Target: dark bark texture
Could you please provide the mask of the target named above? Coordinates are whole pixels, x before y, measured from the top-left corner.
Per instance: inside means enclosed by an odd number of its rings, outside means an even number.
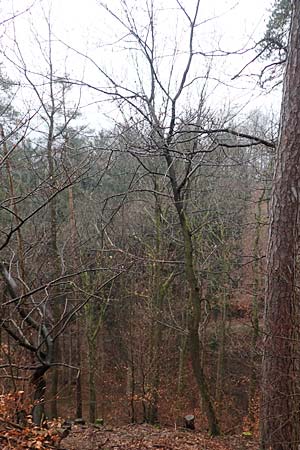
[[[265,322],[265,335],[262,380],[261,430],[261,448],[265,450],[298,450],[300,446],[300,418],[299,323],[299,291],[298,284],[299,225],[300,175],[300,0],[294,0],[293,5],[294,9],[289,42],[289,53],[285,77],[281,116],[281,126],[271,203],[270,231],[267,258],[267,276]]]

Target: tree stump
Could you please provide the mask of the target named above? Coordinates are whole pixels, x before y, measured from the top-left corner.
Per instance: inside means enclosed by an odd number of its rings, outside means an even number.
[[[85,425],[85,420],[82,418],[77,418],[74,420],[74,424],[77,425]]]
[[[191,430],[195,430],[195,416],[193,415],[186,415],[184,418],[185,428]]]

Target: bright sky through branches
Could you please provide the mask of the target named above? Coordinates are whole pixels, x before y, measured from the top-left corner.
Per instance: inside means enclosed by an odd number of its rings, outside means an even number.
[[[33,77],[37,83],[47,70],[46,43],[48,36],[47,20],[51,25],[52,53],[56,76],[68,76],[72,79],[84,80],[93,85],[103,87],[106,81],[101,75],[93,62],[121,81],[126,80],[127,85],[134,90],[139,83],[139,71],[146,74],[147,68],[137,58],[135,43],[126,37],[126,30],[106,12],[97,0],[35,0],[13,1],[9,3],[0,0],[4,20],[11,14],[24,10],[33,2],[30,12],[20,16],[12,23],[4,24],[2,33],[5,53],[9,58],[9,63],[4,59],[4,67],[12,67],[7,72],[14,74],[13,64],[21,64],[20,52],[28,68],[34,73]],[[201,0],[194,47],[201,52],[213,53],[243,51],[251,47],[262,37],[270,6],[270,0],[243,0],[237,1]],[[260,101],[261,91],[254,89],[255,83],[251,77],[245,77],[233,83],[232,79],[253,56],[253,53],[235,54],[227,59],[223,56],[194,60],[192,75],[205,78],[209,69],[212,80],[208,92],[213,104],[219,104],[221,108],[230,104],[250,104],[250,109],[265,104],[278,106],[280,95],[273,95],[267,99]],[[176,0],[156,0],[157,42],[159,49],[160,67],[161,75],[166,81],[169,75],[170,57],[175,45],[177,49],[177,62],[175,67],[179,74],[185,63],[185,54],[187,46],[187,26],[178,10]],[[127,4],[136,15],[136,21],[142,33],[147,24],[146,1],[136,0],[128,0]],[[98,103],[98,108],[82,109],[86,116],[93,117],[92,122],[99,123],[99,118],[95,119],[95,114],[108,116],[114,111]],[[98,102],[107,102],[103,97],[85,89],[76,96],[82,95],[82,106]],[[123,0],[111,0],[108,6],[119,14]],[[195,2],[191,0],[183,1],[188,13],[192,13]],[[143,80],[147,91],[147,75]],[[201,84],[191,94],[199,92]],[[77,53],[89,56],[90,60]],[[191,97],[186,97],[186,101],[191,101]],[[24,98],[29,98],[27,93]]]

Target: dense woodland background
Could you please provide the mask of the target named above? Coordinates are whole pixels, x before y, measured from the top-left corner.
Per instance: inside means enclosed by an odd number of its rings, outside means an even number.
[[[199,1],[191,12],[176,2],[189,38],[185,63],[173,79],[162,80],[157,57],[159,47],[155,40],[155,5],[149,3],[147,31],[135,23],[133,9],[122,2],[121,12],[117,19],[130,36],[148,72],[141,69],[140,85],[135,90],[98,68],[108,87],[87,86],[108,97],[118,110],[113,126],[94,129],[82,118],[74,89],[87,84],[60,74],[53,64],[51,22],[47,19],[48,41],[38,42],[47,69],[37,75],[34,68],[28,68],[16,42],[17,67],[25,87],[35,99],[36,109],[25,111],[19,107],[20,82],[10,77],[3,62],[1,80],[0,238],[1,258],[0,400],[8,409],[8,418],[22,425],[23,415],[31,414],[35,423],[40,424],[46,417],[83,418],[92,423],[146,423],[182,426],[184,415],[195,415],[197,428],[216,434],[230,432],[258,433],[265,265],[270,194],[279,120],[256,109],[238,115],[235,109],[211,106],[206,95],[210,80],[209,64],[197,89],[196,102],[187,103],[185,93],[195,82],[192,69],[196,25],[199,20]],[[256,58],[263,66],[259,78],[262,88],[279,86],[285,58],[290,2],[277,1],[271,14],[266,33],[255,49]]]

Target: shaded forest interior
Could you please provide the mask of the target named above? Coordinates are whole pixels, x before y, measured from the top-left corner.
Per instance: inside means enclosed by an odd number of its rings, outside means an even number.
[[[22,227],[21,232],[5,252],[17,284],[14,303],[3,283],[3,313],[5,327],[14,326],[24,341],[33,337],[46,346],[40,334],[41,320],[45,322],[56,341],[55,366],[45,371],[48,386],[45,403],[47,416],[85,417],[92,422],[99,420],[118,422],[183,423],[183,417],[189,413],[196,414],[198,427],[207,428],[206,419],[201,409],[191,361],[188,325],[192,307],[184,267],[184,246],[174,206],[170,200],[168,184],[157,175],[146,173],[135,157],[123,150],[128,144],[126,135],[103,134],[93,142],[88,142],[74,129],[73,143],[70,130],[67,141],[53,147],[54,168],[50,186],[47,174],[39,186],[41,173],[45,164],[43,143],[33,146],[25,142],[1,173],[8,187],[2,197],[21,199],[24,216],[46,199],[47,205]],[[222,150],[201,154],[201,164],[194,179],[189,182],[185,200],[195,255],[193,263],[201,284],[201,322],[198,329],[201,346],[200,358],[208,381],[208,387],[224,429],[242,425],[245,417],[257,422],[257,382],[261,357],[259,330],[262,315],[264,263],[268,200],[273,151],[234,147],[225,154]],[[21,370],[30,364],[35,368],[39,359],[38,350],[25,352],[16,345],[11,335],[3,332],[1,336],[1,359],[6,377],[2,382],[4,391],[32,390],[32,383],[28,386],[31,371]],[[53,206],[48,200],[54,190],[59,192],[55,205],[55,223],[51,214]],[[27,318],[34,317],[39,324],[36,331]],[[180,160],[175,162],[180,171],[184,170],[184,163]],[[9,192],[9,181],[13,181],[14,195]],[[65,167],[74,164],[77,175]],[[11,225],[10,209],[7,214],[7,227]],[[259,115],[252,126],[261,126]],[[14,320],[19,312],[21,320],[20,325]],[[70,186],[70,176],[76,177]]]
[[[0,70],[0,252],[1,321],[0,326],[0,426],[4,423],[16,432],[60,418],[97,425],[147,424],[141,430],[148,430],[148,425],[194,428],[215,437],[227,433],[257,438],[259,434],[265,281],[270,202],[279,124],[278,115],[242,104],[231,106],[229,99],[220,106],[220,86],[227,83],[219,80],[220,50],[201,50],[199,29],[212,19],[200,21],[200,0],[184,5],[178,0],[170,18],[179,28],[163,27],[167,10],[152,2],[137,14],[129,0],[113,9],[99,1],[99,7],[106,19],[102,28],[119,36],[111,47],[110,35],[106,36],[101,62],[57,38],[49,12],[43,3],[29,7],[30,20],[36,69],[17,34],[18,13],[9,18],[6,33],[10,40],[2,55],[13,75],[7,76],[5,64]],[[276,89],[281,83],[286,56],[291,4],[289,0],[277,0],[269,19],[264,38],[251,47],[252,63],[263,64],[255,87]],[[62,48],[85,68],[87,74],[81,76],[61,67]],[[32,437],[32,448],[51,448],[64,437],[64,429],[58,437],[44,436],[44,443]],[[229,79],[241,88],[244,75],[250,77],[248,63]],[[44,34],[34,22],[35,7],[39,9]],[[91,105],[98,110],[86,115],[84,109]],[[4,434],[0,443],[11,443]],[[292,373],[289,386],[293,392]]]

